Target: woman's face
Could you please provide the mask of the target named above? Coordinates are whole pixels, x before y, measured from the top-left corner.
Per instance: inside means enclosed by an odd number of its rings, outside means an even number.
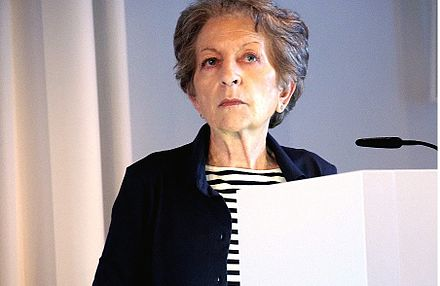
[[[271,117],[281,104],[287,105],[294,88],[292,86],[284,91],[278,84],[276,71],[269,61],[267,50],[269,43],[261,33],[255,32],[253,21],[249,18],[237,16],[224,16],[211,19],[204,25],[196,41],[196,68],[193,81],[195,95],[190,97],[196,109],[207,121],[210,127],[225,132],[238,132],[246,130],[267,129]]]

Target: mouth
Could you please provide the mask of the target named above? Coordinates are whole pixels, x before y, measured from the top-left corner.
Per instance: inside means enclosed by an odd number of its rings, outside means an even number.
[[[219,105],[219,107],[225,107],[234,106],[238,105],[245,104],[244,102],[238,99],[224,99]]]

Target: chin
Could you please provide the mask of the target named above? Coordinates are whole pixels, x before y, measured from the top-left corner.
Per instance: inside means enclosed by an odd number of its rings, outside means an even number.
[[[232,118],[228,120],[222,120],[221,122],[217,122],[217,123],[213,122],[213,124],[208,123],[211,127],[222,131],[225,132],[231,133],[235,133],[247,130],[258,129],[258,127],[264,128],[263,124],[262,126],[261,126],[253,124],[249,120],[245,119],[232,119]]]
[[[237,132],[247,127],[243,120],[230,118],[230,119],[217,120],[209,121],[208,119],[208,123],[211,128],[227,132]]]

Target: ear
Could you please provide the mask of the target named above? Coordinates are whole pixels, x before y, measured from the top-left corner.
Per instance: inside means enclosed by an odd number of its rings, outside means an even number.
[[[292,79],[287,86],[282,90],[279,96],[279,102],[276,110],[278,113],[282,113],[287,106],[296,89],[296,84]]]

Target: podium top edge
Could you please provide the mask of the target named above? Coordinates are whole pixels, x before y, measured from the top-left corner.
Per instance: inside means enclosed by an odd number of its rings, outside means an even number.
[[[438,171],[438,169],[366,169],[364,170],[359,170],[344,172],[338,174],[341,174],[360,173],[437,173]]]

